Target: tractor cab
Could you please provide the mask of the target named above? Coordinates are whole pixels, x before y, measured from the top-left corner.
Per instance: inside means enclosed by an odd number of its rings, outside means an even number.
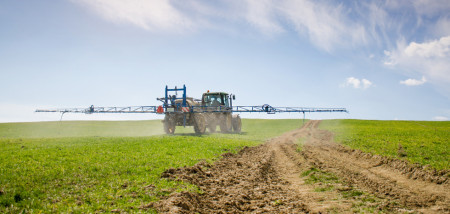
[[[211,107],[219,107],[217,106],[226,107],[232,107],[232,97],[234,100],[234,95],[231,95],[231,97],[228,93],[220,92],[206,92],[208,93],[204,93],[202,97],[202,106]]]

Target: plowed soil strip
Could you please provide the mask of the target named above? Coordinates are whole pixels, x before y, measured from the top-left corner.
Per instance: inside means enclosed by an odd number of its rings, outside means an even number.
[[[171,179],[187,181],[196,185],[202,190],[202,194],[186,192],[174,193],[158,202],[150,204],[141,208],[152,207],[163,213],[300,213],[337,212],[355,212],[356,199],[351,197],[342,197],[341,189],[357,188],[377,197],[371,202],[370,207],[376,207],[382,211],[395,212],[413,211],[420,212],[449,212],[449,186],[446,178],[434,177],[432,181],[439,180],[441,184],[430,182],[425,179],[410,179],[410,176],[401,173],[387,161],[373,162],[377,159],[370,155],[363,155],[359,152],[345,148],[332,142],[332,133],[316,129],[320,121],[310,121],[300,129],[285,134],[257,147],[245,148],[237,154],[223,154],[224,158],[212,165],[200,163],[192,167],[167,170],[161,177]],[[306,182],[306,178],[301,173],[313,168],[317,168],[326,172],[335,174],[343,181],[330,187],[327,191],[315,191],[315,185]],[[302,151],[297,153],[296,141],[302,137],[306,139]],[[423,174],[427,176],[427,172],[418,172],[414,175]]]
[[[354,184],[359,187],[380,197],[397,200],[403,205],[413,210],[427,213],[442,212],[450,212],[450,188],[446,176],[440,177],[431,172],[423,171],[412,166],[409,170],[402,170],[413,172],[424,176],[422,178],[410,179],[411,174],[403,172],[391,164],[384,164],[384,162],[390,163],[393,161],[382,161],[386,159],[378,156],[362,155],[360,151],[351,150],[332,142],[332,134],[326,131],[316,129],[320,121],[311,121],[307,128],[305,128],[303,134],[306,136],[310,136],[305,145],[303,155],[308,162],[323,169],[334,173],[348,182]],[[441,184],[434,183],[439,180]],[[432,182],[425,181],[430,179]]]

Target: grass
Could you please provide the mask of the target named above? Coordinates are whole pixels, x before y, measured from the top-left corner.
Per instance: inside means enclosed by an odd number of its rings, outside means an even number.
[[[358,120],[326,120],[321,122],[319,128],[329,130],[335,133],[335,140],[352,148],[375,154],[403,159],[413,163],[417,163],[423,165],[429,165],[433,168],[439,170],[450,170],[450,121],[437,122],[435,121],[380,121]]]
[[[302,138],[298,138],[296,143],[297,145],[296,151],[299,152],[301,152],[303,150],[303,146],[306,140],[306,138],[304,137],[300,137]]]
[[[305,183],[310,184],[318,183],[319,182],[323,184],[335,183],[338,182],[338,177],[331,173],[326,172],[313,167],[303,172],[302,175],[303,177],[307,177],[305,181]]]
[[[170,181],[160,178],[160,174],[166,169],[193,165],[202,159],[211,162],[218,159],[221,153],[236,151],[244,146],[253,146],[287,131],[297,128],[301,125],[301,120],[243,120],[243,134],[215,134],[198,136],[193,134],[192,128],[176,128],[179,134],[170,136],[160,135],[162,130],[160,121],[95,122],[55,122],[33,123],[12,123],[0,124],[0,205],[0,213],[41,212],[70,213],[85,213],[118,211],[125,212],[140,212],[139,207],[170,193],[183,190],[198,191],[196,187],[186,183]]]

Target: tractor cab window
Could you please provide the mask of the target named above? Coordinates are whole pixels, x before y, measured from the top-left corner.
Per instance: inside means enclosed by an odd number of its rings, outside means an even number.
[[[211,94],[210,95],[206,95],[204,99],[205,105],[208,106],[219,106],[223,104],[221,95],[217,94],[218,95]]]

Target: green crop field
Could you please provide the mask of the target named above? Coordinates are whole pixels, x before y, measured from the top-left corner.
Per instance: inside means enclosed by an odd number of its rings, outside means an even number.
[[[83,122],[70,121],[66,122],[17,123],[4,123],[0,125],[0,213],[16,213],[23,212],[38,213],[42,212],[67,213],[71,212],[80,213],[107,212],[115,211],[126,212],[138,212],[140,207],[174,191],[187,190],[198,191],[195,186],[179,182],[168,181],[160,178],[160,174],[168,168],[190,166],[202,160],[211,162],[219,158],[221,153],[236,151],[244,146],[253,146],[261,143],[265,140],[301,126],[301,120],[257,120],[243,119],[243,134],[208,134],[200,136],[194,135],[191,127],[183,128],[177,127],[176,135],[164,136],[161,121]]]
[[[93,137],[97,136],[106,137],[122,137],[133,136],[131,137],[144,136],[159,135],[164,133],[161,120],[151,120],[147,121],[122,121],[118,122],[108,121],[67,121],[27,123],[0,123],[0,138],[39,138],[46,137],[44,138],[67,137]]]
[[[326,120],[321,122],[319,128],[330,130],[335,133],[335,140],[353,148],[372,153],[407,160],[413,163],[418,163],[424,165],[429,165],[433,168],[440,170],[443,169],[447,170],[450,169],[450,121],[436,122],[438,121],[379,121],[357,120]]]
[[[118,211],[123,212],[140,212],[139,207],[170,193],[183,190],[198,191],[195,186],[180,182],[175,182],[160,178],[160,174],[166,169],[193,165],[201,160],[211,162],[217,160],[223,152],[237,152],[241,147],[258,145],[268,139],[302,126],[302,120],[259,120],[243,119],[243,130],[242,134],[206,134],[201,136],[195,135],[192,127],[177,127],[176,135],[163,135],[161,120],[149,121],[126,121],[116,122],[94,121],[75,121],[28,123],[0,123],[0,213],[18,213],[23,212],[38,213],[43,212],[66,213],[70,212],[85,213]],[[336,141],[354,148],[373,153],[404,159],[414,163],[427,164],[436,169],[449,169],[450,143],[450,122],[394,121],[334,120],[326,120],[321,123],[320,128],[334,131]]]

